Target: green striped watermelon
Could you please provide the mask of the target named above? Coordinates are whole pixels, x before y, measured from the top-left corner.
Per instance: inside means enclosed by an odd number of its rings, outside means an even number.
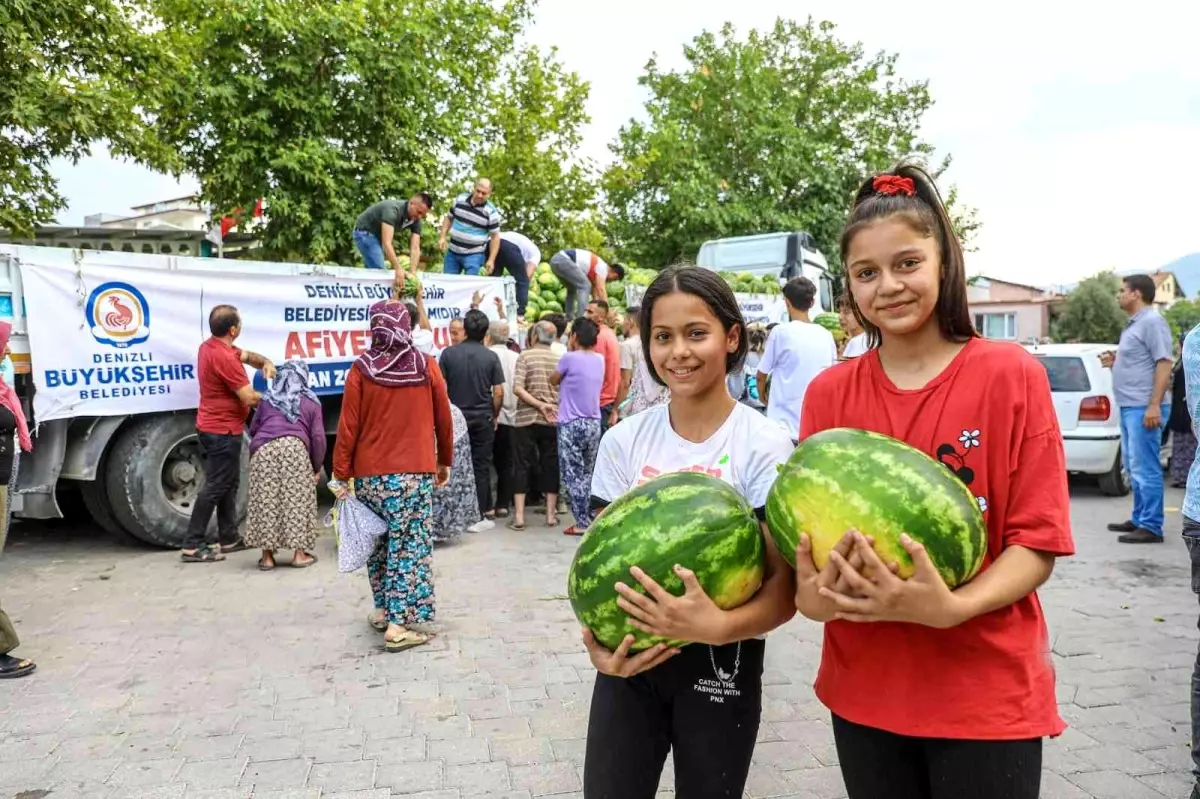
[[[969,580],[980,570],[987,548],[987,529],[977,502],[969,489],[946,467],[924,453],[896,439],[878,433],[838,427],[817,433],[804,440],[781,468],[766,501],[767,527],[782,555],[793,565],[800,532],[807,532],[812,539],[814,564],[823,567],[833,546],[852,528],[875,538],[874,548],[885,562],[898,562],[900,577],[909,578],[913,572],[913,562],[898,540],[903,532],[923,544],[948,586],[952,588]]]
[[[700,584],[719,607],[730,610],[748,601],[760,587],[764,574],[765,550],[761,529],[748,502],[729,483],[701,473],[681,472],[662,475],[626,493],[615,501],[592,523],[579,545],[568,575],[568,595],[573,610],[580,623],[591,630],[600,644],[614,650],[629,632],[635,635],[633,650],[643,650],[665,639],[635,630],[617,604],[616,582],[620,581],[640,591],[644,590],[628,571],[636,564],[668,592],[678,596],[684,593],[683,583],[672,569],[676,563],[694,571]],[[675,647],[689,642],[672,640],[665,642]]]

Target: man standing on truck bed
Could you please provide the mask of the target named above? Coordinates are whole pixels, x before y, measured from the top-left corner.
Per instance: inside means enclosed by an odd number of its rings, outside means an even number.
[[[229,305],[217,305],[210,311],[209,322],[211,337],[199,347],[197,366],[200,397],[196,423],[199,441],[205,458],[205,481],[193,507],[188,530],[181,549],[183,562],[207,563],[226,559],[224,554],[247,549],[239,537],[236,501],[240,479],[244,426],[249,409],[257,405],[261,396],[252,386],[242,364],[261,370],[268,381],[275,377],[275,366],[262,355],[238,349],[234,344],[241,331],[241,319],[237,308]],[[215,508],[217,512],[218,534],[216,543],[209,538],[208,527]]]
[[[492,185],[489,179],[480,177],[476,182],[472,192],[458,195],[443,220],[439,240],[439,247],[444,253],[443,272],[450,275],[465,274],[475,276],[485,273],[490,274],[494,269],[500,243],[501,213],[489,200],[492,192]]]
[[[422,221],[432,207],[432,196],[427,192],[419,192],[406,201],[387,199],[376,203],[364,211],[356,220],[354,234],[355,246],[363,256],[367,269],[384,269],[386,260],[395,271],[397,279],[402,283],[408,273],[401,266],[393,244],[393,237],[405,230],[410,231],[410,244],[409,255],[411,268],[415,272],[420,261],[420,236],[422,228]]]

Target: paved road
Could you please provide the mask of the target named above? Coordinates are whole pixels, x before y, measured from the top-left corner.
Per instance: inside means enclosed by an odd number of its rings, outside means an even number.
[[[33,678],[0,684],[0,798],[112,797],[375,799],[404,794],[427,799],[578,797],[592,673],[562,592],[574,541],[554,531],[496,529],[437,552],[437,585],[441,636],[425,649],[388,656],[365,621],[370,596],[364,575],[337,575],[330,539],[320,541],[321,564],[308,570],[257,572],[253,552],[236,555],[222,565],[181,565],[177,555],[106,539],[87,529],[20,524],[0,566],[0,597],[41,668]],[[1166,546],[1120,547],[1102,524],[1123,517],[1128,505],[1073,486],[1072,513],[1080,555],[1061,563],[1044,596],[1059,670],[1059,697],[1072,729],[1047,746],[1043,798],[1155,799],[1186,796],[1190,789],[1188,684],[1196,651],[1197,607],[1174,512]],[[770,637],[763,720],[748,797],[844,797],[826,713],[810,692],[820,643],[818,626],[798,619]],[[661,796],[670,797],[673,781],[668,763]],[[1171,492],[1167,506],[1178,508],[1180,492]]]

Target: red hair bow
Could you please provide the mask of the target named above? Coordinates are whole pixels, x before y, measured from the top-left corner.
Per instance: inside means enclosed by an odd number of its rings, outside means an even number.
[[[910,178],[887,174],[878,176],[873,180],[873,188],[876,192],[889,196],[901,195],[910,196],[915,196],[915,182]]]

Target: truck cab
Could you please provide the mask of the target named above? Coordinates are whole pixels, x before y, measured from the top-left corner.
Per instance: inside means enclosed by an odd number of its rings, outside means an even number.
[[[697,258],[697,266],[719,272],[748,273],[757,277],[776,276],[781,287],[794,277],[803,276],[812,281],[818,288],[814,313],[832,312],[838,287],[836,279],[830,272],[826,259],[818,249],[812,236],[804,232],[778,232],[726,238],[707,241],[701,246]]]

